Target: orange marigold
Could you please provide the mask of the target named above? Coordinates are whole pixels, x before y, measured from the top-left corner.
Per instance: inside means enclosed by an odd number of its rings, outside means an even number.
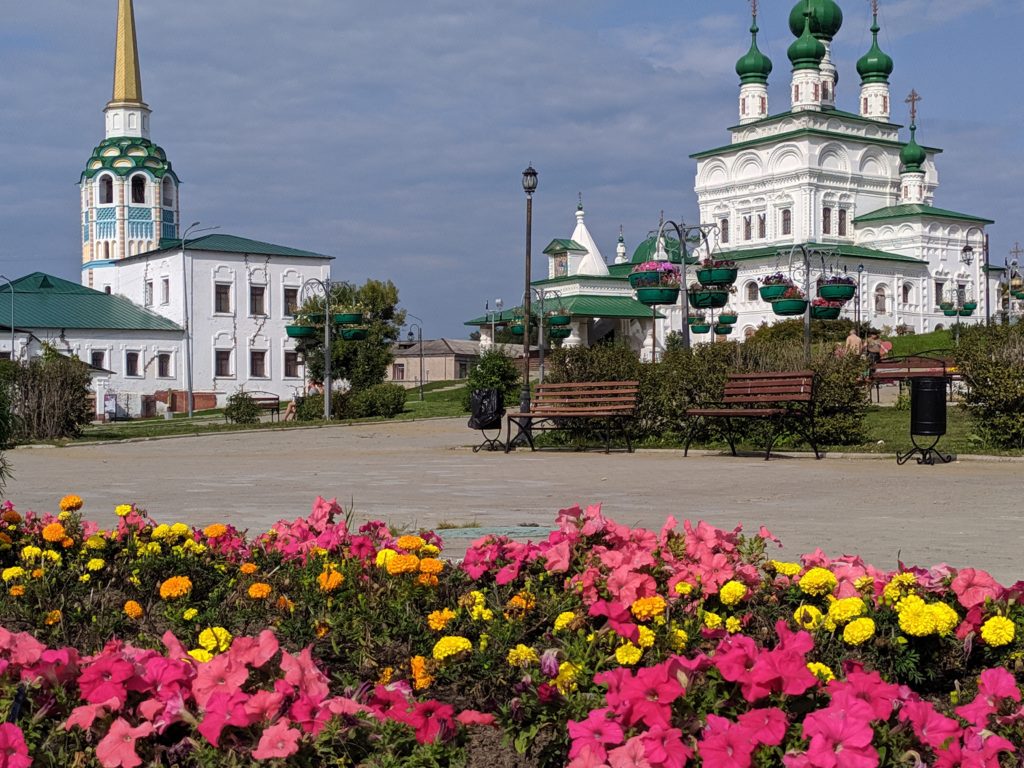
[[[125,614],[132,619],[140,619],[144,613],[142,606],[137,602],[133,600],[128,600],[124,605],[123,609]]]
[[[337,571],[334,567],[328,566],[317,578],[320,590],[326,592],[331,592],[338,588],[344,581],[344,575]]]
[[[394,672],[394,667],[388,666],[382,669],[377,680],[377,685],[387,685],[391,682]]]
[[[415,535],[406,535],[398,538],[396,542],[397,547],[408,552],[415,552],[424,546],[426,542],[423,538]]]
[[[74,541],[70,536],[66,536],[61,542],[62,547],[66,549],[71,547],[74,545]]]
[[[165,600],[169,600],[181,597],[190,593],[193,585],[189,577],[185,576],[175,576],[169,578],[162,583],[159,590],[161,598]]]
[[[48,612],[45,619],[45,625],[53,625],[59,623],[62,619],[62,614],[60,610],[53,610]]]
[[[420,560],[416,555],[408,554],[399,554],[388,559],[386,567],[389,574],[394,575],[405,573],[415,573],[419,570]]]
[[[43,578],[44,572],[42,568],[35,568],[31,573],[31,578],[35,579]]]
[[[0,532],[0,544],[5,545],[9,545],[13,543],[12,538],[7,534],[3,532]]]
[[[204,535],[212,539],[218,538],[223,536],[227,533],[228,529],[226,525],[219,523],[212,524],[203,529]]]
[[[249,575],[253,574],[257,572],[258,568],[255,564],[250,562],[246,562],[239,567],[242,574]]]
[[[427,659],[422,656],[415,656],[410,659],[410,667],[413,680],[413,685],[415,690],[422,690],[428,688],[434,681],[434,677],[430,675],[427,669]]]
[[[271,585],[261,582],[255,582],[248,589],[248,594],[250,598],[257,599],[267,599],[271,593],[272,589]]]
[[[443,571],[444,565],[442,561],[435,558],[424,558],[420,562],[419,567],[420,573],[427,573],[437,575]]]
[[[59,522],[54,522],[45,526],[42,530],[42,537],[47,541],[53,543],[61,542],[66,536],[66,531],[63,525]]]
[[[420,586],[435,587],[439,585],[439,580],[436,575],[423,573],[418,575],[416,581]]]
[[[83,505],[83,500],[78,495],[70,494],[65,496],[60,500],[59,507],[61,511],[70,512],[78,511]]]
[[[315,634],[317,638],[322,638],[328,633],[330,629],[329,625],[325,623],[319,622],[315,627]]]
[[[15,525],[23,521],[21,516],[15,509],[6,509],[0,517],[4,523]]]
[[[443,631],[447,625],[456,615],[452,610],[446,608],[431,612],[427,617],[428,626],[435,631]]]
[[[276,607],[278,610],[290,612],[294,610],[294,602],[282,594],[276,602]]]
[[[15,585],[9,588],[9,594],[13,597],[19,597],[25,595],[25,587],[22,585]]]

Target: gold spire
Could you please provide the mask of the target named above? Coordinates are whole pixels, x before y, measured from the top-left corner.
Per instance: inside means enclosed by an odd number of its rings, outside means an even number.
[[[144,104],[143,100],[133,4],[132,0],[119,0],[119,4],[115,56],[115,61],[112,103],[133,103]]]

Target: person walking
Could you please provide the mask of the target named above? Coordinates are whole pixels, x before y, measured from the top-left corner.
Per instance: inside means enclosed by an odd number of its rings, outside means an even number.
[[[874,365],[878,363],[882,355],[882,343],[877,332],[873,332],[869,334],[867,342],[865,344],[865,351],[870,365]]]
[[[845,350],[848,355],[860,356],[863,351],[863,341],[858,335],[855,328],[851,328],[845,342]]]

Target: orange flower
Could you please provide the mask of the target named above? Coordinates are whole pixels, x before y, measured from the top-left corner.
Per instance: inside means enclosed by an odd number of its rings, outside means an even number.
[[[62,614],[60,610],[53,610],[46,614],[45,624],[49,626],[59,623],[62,619]]]
[[[78,511],[83,505],[83,501],[78,495],[70,494],[63,497],[60,501],[59,506],[61,511],[70,512]]]
[[[204,535],[211,539],[222,537],[227,533],[228,529],[226,525],[218,523],[212,524],[203,529]]]
[[[66,532],[64,526],[59,522],[54,522],[45,526],[42,531],[42,535],[45,541],[53,543],[60,542],[66,537]]]
[[[22,520],[21,516],[15,509],[7,509],[0,515],[0,519],[5,523],[13,525],[19,524]]]
[[[344,580],[344,575],[339,572],[332,566],[327,566],[323,572],[317,578],[320,590],[324,592],[331,592],[340,587]]]
[[[410,666],[413,679],[414,690],[422,690],[428,688],[434,681],[434,677],[427,672],[427,661],[425,657],[421,656],[415,656],[410,659]]]
[[[262,600],[268,598],[271,593],[272,589],[271,585],[261,582],[256,582],[249,587],[248,594],[250,598]]]
[[[421,537],[413,535],[407,535],[399,538],[396,542],[397,547],[408,552],[415,552],[425,545],[426,542]]]
[[[257,572],[258,568],[255,564],[250,562],[246,562],[239,567],[242,574],[249,575],[253,574]]]
[[[446,608],[431,612],[427,617],[428,626],[435,631],[443,631],[447,625],[456,615],[452,610]]]
[[[0,532],[0,544],[4,545],[8,545],[12,544],[12,540],[10,536],[4,532]]]
[[[294,602],[282,594],[276,602],[276,607],[278,610],[290,612],[294,610]]]
[[[67,536],[61,541],[62,547],[66,549],[71,547],[74,545],[74,541],[71,537]]]
[[[392,679],[394,671],[393,667],[387,666],[381,672],[377,680],[377,685],[388,685]]]
[[[389,574],[394,575],[405,573],[415,573],[419,570],[420,560],[416,555],[408,554],[404,555],[400,554],[392,557],[387,561],[387,570]]]
[[[189,577],[185,576],[175,576],[166,580],[161,584],[159,592],[162,599],[169,600],[181,597],[190,593],[193,585]]]
[[[9,594],[13,597],[19,597],[25,595],[25,587],[22,585],[15,585],[9,588]]]
[[[325,623],[319,622],[315,627],[315,634],[317,638],[322,638],[328,633],[330,629],[329,625]]]
[[[43,577],[44,573],[43,568],[35,568],[31,573],[32,578],[37,579]]]
[[[142,606],[137,602],[133,600],[128,600],[124,605],[123,609],[125,614],[130,618],[136,620],[141,618],[144,614]]]
[[[419,585],[429,587],[436,587],[439,583],[438,577],[432,574],[419,574],[416,581]]]
[[[437,575],[443,571],[444,565],[442,561],[435,558],[425,558],[420,561],[419,568],[420,572]]]

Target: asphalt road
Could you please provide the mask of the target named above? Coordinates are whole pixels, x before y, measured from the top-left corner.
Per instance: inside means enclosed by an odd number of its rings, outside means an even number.
[[[20,509],[54,510],[61,495],[74,492],[85,498],[87,516],[110,525],[115,504],[135,501],[159,521],[199,524],[222,521],[260,532],[277,520],[305,514],[318,494],[354,508],[358,519],[380,518],[397,525],[434,527],[441,522],[486,526],[549,525],[558,509],[575,504],[602,503],[605,513],[621,522],[659,528],[668,514],[730,528],[740,523],[753,532],[763,523],[783,540],[787,557],[821,548],[830,554],[856,553],[880,567],[894,567],[901,558],[905,564],[932,565],[940,562],[986,568],[1006,584],[1024,578],[1024,515],[1020,461],[966,461],[940,466],[896,465],[894,458],[772,458],[693,455],[684,459],[679,451],[642,451],[632,454],[546,452],[472,453],[468,447],[478,437],[459,419],[243,433],[232,433],[128,443],[14,450],[9,456],[16,474],[4,494]],[[464,543],[474,531],[451,532]]]

